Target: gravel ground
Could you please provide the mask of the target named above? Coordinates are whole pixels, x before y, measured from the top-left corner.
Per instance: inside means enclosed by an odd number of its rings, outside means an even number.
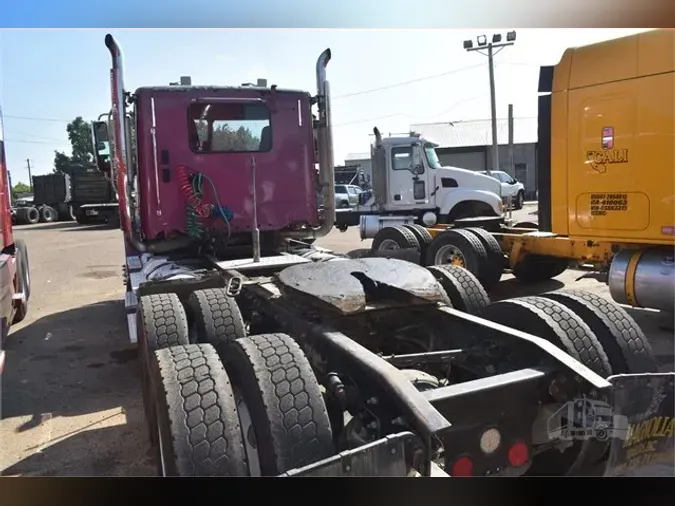
[[[77,476],[141,476],[154,474],[154,460],[146,437],[135,348],[128,341],[124,315],[121,267],[123,256],[121,232],[100,227],[85,227],[70,223],[16,227],[16,235],[25,240],[29,249],[32,280],[32,291],[28,318],[12,329],[7,345],[8,360],[3,380],[4,420],[0,421],[0,471],[6,475]],[[493,298],[501,298],[537,293],[569,286],[588,289],[608,297],[607,288],[593,280],[574,281],[582,273],[569,270],[553,281],[523,289],[506,275]],[[630,310],[643,326],[665,370],[673,369],[673,332],[660,329],[666,323],[672,323],[672,317],[648,311]],[[356,228],[344,233],[335,231],[318,243],[322,246],[342,252],[370,246],[369,241],[360,242]],[[518,219],[536,219],[531,206],[515,213]]]

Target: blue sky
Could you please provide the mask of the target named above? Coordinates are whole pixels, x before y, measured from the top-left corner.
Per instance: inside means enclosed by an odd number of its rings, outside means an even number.
[[[333,95],[336,163],[350,153],[367,152],[373,125],[385,132],[406,132],[412,123],[489,118],[490,111],[487,57],[462,50],[462,41],[485,32],[477,30],[113,30],[124,52],[126,84],[130,91],[142,85],[167,84],[189,74],[195,84],[239,84],[265,77],[270,84],[315,91],[314,63],[322,50],[330,46],[334,58],[327,69]],[[3,106],[7,162],[14,182],[27,182],[26,158],[31,160],[33,174],[50,173],[55,149],[70,151],[64,126],[78,114],[88,120],[109,109],[109,56],[103,42],[105,30],[0,30],[0,99]],[[508,103],[513,103],[515,116],[535,116],[538,65],[556,63],[566,47],[599,41],[641,31],[628,29],[520,29],[515,46],[504,49],[496,58],[497,104],[499,117],[505,117]]]

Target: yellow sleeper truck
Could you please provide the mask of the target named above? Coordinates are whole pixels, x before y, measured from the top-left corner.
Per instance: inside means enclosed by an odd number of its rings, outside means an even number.
[[[628,305],[672,311],[675,304],[675,276],[674,263],[675,241],[675,30],[655,30],[608,41],[566,50],[557,66],[542,68],[540,73],[538,171],[539,229],[512,228],[495,235],[507,255],[514,275],[524,281],[536,281],[560,275],[570,261],[591,265],[605,277],[615,301]]]

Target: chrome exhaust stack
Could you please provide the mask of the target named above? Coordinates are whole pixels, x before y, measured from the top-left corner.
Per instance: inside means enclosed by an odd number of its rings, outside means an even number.
[[[105,37],[105,44],[110,53],[112,62],[110,73],[112,112],[112,121],[114,144],[114,163],[110,164],[113,172],[111,180],[118,195],[119,205],[123,230],[132,235],[131,212],[129,198],[130,193],[129,188],[128,164],[129,160],[128,154],[125,122],[126,114],[124,91],[123,60],[121,49],[112,35],[108,33]]]
[[[319,155],[319,177],[323,193],[324,213],[324,221],[321,226],[314,230],[314,237],[321,237],[327,235],[332,229],[335,222],[335,203],[334,194],[335,190],[333,144],[330,90],[329,83],[326,78],[326,68],[331,58],[331,49],[326,49],[318,58],[316,65],[317,94],[319,115],[317,133],[317,140]]]
[[[108,33],[105,37],[105,44],[110,53],[112,63],[110,73],[111,94],[112,108],[110,122],[113,128],[114,150],[111,154],[111,168],[111,182],[118,196],[121,227],[130,245],[139,253],[148,252],[159,253],[181,248],[189,244],[189,240],[185,238],[167,239],[155,241],[151,243],[144,243],[135,231],[131,219],[132,214],[131,207],[132,184],[133,178],[129,175],[130,161],[127,144],[127,132],[125,122],[126,115],[123,66],[123,57],[121,49],[112,35]]]

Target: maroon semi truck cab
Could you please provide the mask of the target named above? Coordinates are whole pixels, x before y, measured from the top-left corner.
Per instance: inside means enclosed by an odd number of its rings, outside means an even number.
[[[139,88],[134,94],[137,139],[140,224],[146,239],[151,240],[177,233],[186,234],[186,210],[185,175],[201,174],[202,202],[216,209],[225,208],[231,212],[230,229],[232,234],[252,232],[254,221],[254,184],[258,227],[262,233],[290,228],[318,226],[317,193],[317,173],[314,167],[315,156],[310,96],[307,92],[273,89],[261,89],[242,87],[196,87],[168,86]]]

